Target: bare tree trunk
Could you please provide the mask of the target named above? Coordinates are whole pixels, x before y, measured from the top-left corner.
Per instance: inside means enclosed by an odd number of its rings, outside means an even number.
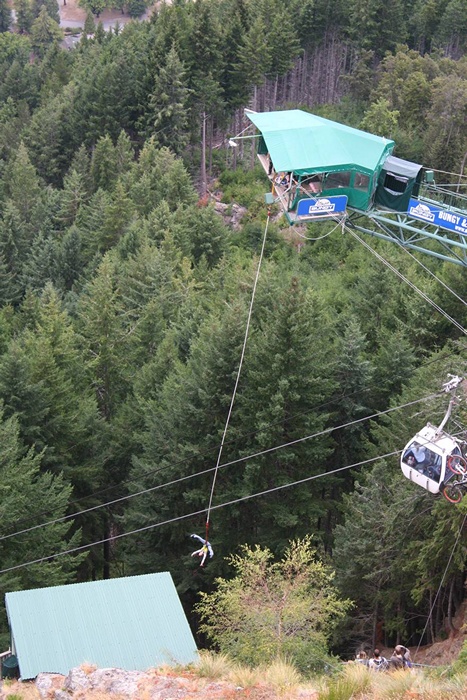
[[[209,123],[209,172],[209,176],[212,177],[212,161],[213,141],[213,124],[214,120],[211,116]]]
[[[276,75],[274,83],[273,95],[272,104],[271,106],[272,110],[275,110],[277,102],[278,86],[279,77],[280,76]]]
[[[206,162],[206,114],[204,111],[202,114],[202,141],[201,164],[201,168],[200,172],[201,178],[201,197],[205,196],[207,192]]]
[[[253,89],[253,94],[252,107],[253,111],[257,111],[257,86],[255,85]]]

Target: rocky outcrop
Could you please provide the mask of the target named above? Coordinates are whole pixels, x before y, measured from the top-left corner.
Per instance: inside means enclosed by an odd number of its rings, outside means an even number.
[[[208,682],[201,678],[192,676],[172,675],[153,669],[146,672],[136,671],[126,671],[114,668],[100,669],[83,666],[71,670],[67,676],[42,673],[37,676],[35,683],[42,700],[90,700],[109,696],[109,700],[158,700],[182,700],[186,698],[201,700],[208,697],[212,700],[224,698],[235,690],[235,686],[229,683]]]
[[[234,203],[230,204],[226,204],[219,201],[214,202],[214,208],[217,213],[222,216],[224,223],[235,231],[239,230],[241,226],[241,221],[247,210],[243,207]]]

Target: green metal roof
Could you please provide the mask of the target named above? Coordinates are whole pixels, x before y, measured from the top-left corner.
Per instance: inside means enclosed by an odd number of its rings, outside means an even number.
[[[113,667],[128,670],[143,670],[163,664],[186,664],[197,660],[197,648],[170,574],[164,572],[144,575],[7,593],[5,599],[15,653],[18,658],[21,679],[34,678],[39,672],[54,672],[63,674],[85,662],[95,664],[101,668]]]
[[[392,151],[395,145],[394,141],[343,125],[300,110],[286,110],[282,111],[260,113],[247,111],[246,115],[260,131],[264,139],[276,171],[291,171],[296,172],[323,171],[337,169],[341,170],[354,167],[369,172],[377,170],[385,159]]]

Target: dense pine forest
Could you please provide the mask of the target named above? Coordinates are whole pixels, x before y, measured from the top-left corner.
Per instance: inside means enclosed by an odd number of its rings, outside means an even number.
[[[309,224],[298,237],[278,218],[270,224],[241,376],[216,481],[209,535],[216,555],[202,571],[192,556],[191,533],[203,534],[214,469],[237,374],[266,216],[263,194],[269,186],[247,141],[238,149],[228,148],[229,137],[245,129],[244,107],[262,111],[297,107],[396,140],[396,155],[430,166],[455,179],[464,167],[467,148],[467,0],[334,0],[175,0],[156,9],[150,19],[105,32],[96,15],[96,32],[84,35],[73,50],[64,50],[54,0],[15,0],[15,25],[8,0],[0,1],[0,593],[7,591],[158,571],[170,571],[196,634],[198,593],[212,591],[217,577],[231,575],[226,559],[244,545],[266,547],[280,558],[293,539],[309,537],[322,560],[333,570],[340,595],[354,603],[330,641],[331,652],[352,654],[359,644],[428,643],[450,632],[451,619],[465,595],[467,502],[455,506],[404,480],[399,467],[400,450],[426,422],[440,423],[449,399],[439,392],[449,373],[467,376],[466,338],[445,314],[466,326],[466,268],[426,257],[417,259],[395,245],[372,239],[371,245],[445,313],[441,314],[367,250],[330,223]],[[238,203],[246,209],[239,228],[229,227],[212,206],[213,193],[228,205]],[[450,426],[460,436],[467,425],[466,395]],[[1,638],[8,647],[8,624],[2,611]]]

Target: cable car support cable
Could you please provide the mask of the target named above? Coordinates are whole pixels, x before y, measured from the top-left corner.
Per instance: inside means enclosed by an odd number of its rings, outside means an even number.
[[[158,527],[170,524],[198,516],[207,512],[203,509],[193,512],[182,515],[163,521],[144,526],[128,532],[118,534],[64,551],[49,555],[0,570],[0,575],[15,570],[36,564],[47,562],[59,557],[82,551],[94,546],[102,544],[111,540],[114,541],[132,535],[151,530]],[[252,494],[248,494],[219,504],[211,505],[211,511],[216,510],[250,500],[318,479],[323,477],[330,476],[354,468],[399,454],[401,450],[397,450],[388,453],[367,459],[357,463],[337,468],[333,470],[315,475],[305,477],[296,481],[269,488],[265,490]]]
[[[438,277],[412,253],[410,251],[407,247],[402,244],[399,240],[395,240],[395,243],[421,267],[427,272],[439,283],[448,291],[454,296],[463,304],[467,307],[467,301],[464,299],[453,290],[442,280]],[[379,221],[374,222],[380,227]]]
[[[457,327],[457,329],[465,335],[467,335],[467,329],[462,326],[459,322],[448,314],[437,304],[432,300],[421,290],[376,251],[365,241],[349,227],[344,224],[346,231],[350,234],[372,253],[378,259],[396,274],[401,279],[405,282],[421,296],[426,301],[450,322]]]
[[[365,417],[356,419],[345,424],[330,427],[316,433],[285,443],[217,465],[193,474],[185,475],[179,478],[119,498],[105,503],[101,504],[37,525],[12,533],[0,537],[0,541],[29,532],[33,530],[55,524],[101,508],[106,507],[170,486],[177,484],[190,479],[252,459],[298,444],[305,441],[331,433],[336,430],[340,430],[399,410],[431,400],[442,395],[445,392],[438,392],[401,405],[384,410]],[[376,459],[382,459],[396,454],[400,454],[401,450],[396,451],[356,464],[340,468],[338,471],[356,467]],[[331,474],[335,472],[324,472],[304,480],[314,479]],[[207,512],[205,509],[191,515],[196,515]],[[211,506],[211,510],[216,507]],[[184,518],[189,516],[181,516]]]
[[[467,513],[466,513],[459,528],[458,532],[447,563],[442,577],[436,594],[434,598],[430,609],[428,614],[426,623],[420,636],[420,640],[414,654],[414,659],[420,648],[422,640],[426,632],[429,623],[432,617],[433,611],[440,593],[455,551],[460,539],[460,537],[467,519]]]

